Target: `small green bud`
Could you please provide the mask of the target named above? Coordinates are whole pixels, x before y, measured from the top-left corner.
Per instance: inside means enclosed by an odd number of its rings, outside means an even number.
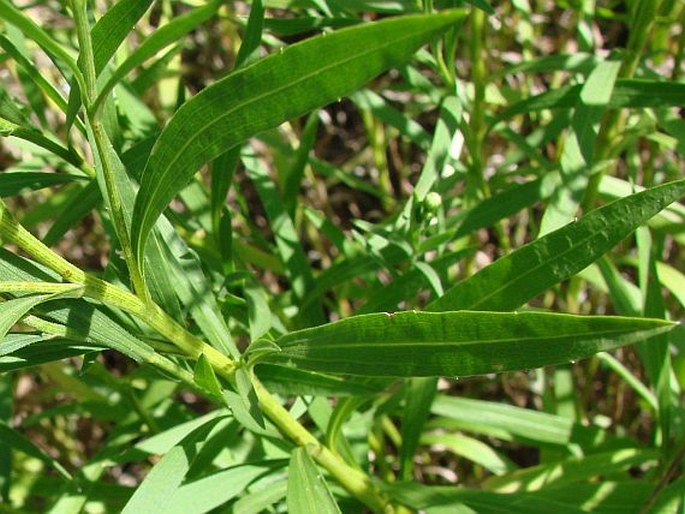
[[[426,212],[430,214],[434,214],[441,208],[442,204],[442,198],[438,193],[434,192],[430,192],[425,198],[423,203],[425,208]]]

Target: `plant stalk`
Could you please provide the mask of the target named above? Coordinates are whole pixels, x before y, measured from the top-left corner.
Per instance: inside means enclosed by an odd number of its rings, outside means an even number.
[[[392,509],[389,499],[384,496],[373,483],[369,476],[357,469],[350,466],[317,439],[295,419],[290,414],[263,386],[255,376],[253,383],[262,410],[276,425],[282,433],[298,445],[307,448],[314,459],[334,477],[338,483],[354,496],[376,512],[391,513]]]
[[[72,0],[73,11],[80,51],[78,63],[82,70],[85,82],[86,90],[82,92],[82,99],[92,132],[96,150],[100,159],[105,187],[112,220],[130,275],[134,291],[147,303],[151,301],[149,293],[145,284],[140,265],[137,261],[132,248],[127,224],[116,179],[114,167],[110,157],[110,143],[98,114],[91,109],[93,103],[97,96],[97,80],[92,43],[87,15],[87,2],[83,0]]]
[[[51,269],[68,281],[85,287],[83,295],[109,306],[118,308],[135,316],[170,341],[189,357],[196,360],[203,354],[217,374],[232,383],[238,364],[229,357],[197,338],[180,325],[152,301],[146,303],[134,294],[86,273],[54,252],[31,234],[9,214],[4,204],[0,199],[0,237],[15,244],[38,261]],[[324,445],[296,420],[290,414],[264,387],[255,377],[254,386],[263,412],[278,428],[283,434],[299,446],[309,448],[313,458],[337,480],[350,493],[376,512],[393,512],[389,501],[376,487],[368,475],[350,466]],[[30,315],[26,320],[28,324],[40,330],[65,337],[66,333],[61,326]],[[177,376],[178,370],[170,369],[166,359],[155,353],[154,356],[143,356],[145,361]],[[60,289],[62,283],[46,287]],[[183,380],[188,382],[188,375],[184,373]]]
[[[661,0],[639,0],[633,12],[629,37],[617,79],[625,79],[633,77],[638,66],[646,44],[654,26],[654,21],[658,13]],[[594,162],[598,163],[613,158],[616,150],[616,142],[620,141],[618,137],[625,127],[626,119],[625,113],[621,110],[609,110],[605,115],[601,123],[595,144],[595,155]],[[611,166],[603,167],[596,173],[590,176],[582,203],[582,208],[585,213],[591,210],[598,193],[600,183],[605,173],[615,170],[616,162],[612,162]]]

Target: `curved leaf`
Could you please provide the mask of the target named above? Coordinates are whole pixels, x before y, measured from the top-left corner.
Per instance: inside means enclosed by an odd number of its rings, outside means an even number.
[[[517,308],[548,288],[578,273],[598,259],[637,228],[685,193],[685,180],[678,180],[616,201],[592,212],[575,222],[565,226],[519,249],[452,287],[441,297],[427,306],[427,310],[438,311],[467,309],[472,310],[506,311]]]
[[[215,0],[186,14],[174,19],[154,32],[142,42],[140,46],[119,66],[109,79],[104,87],[100,91],[94,105],[99,105],[114,87],[130,72],[162,49],[171,44],[177,42],[180,38],[211,17],[220,5],[219,1]],[[100,71],[97,66],[104,57],[110,58],[112,52],[103,52],[102,56],[96,55],[96,69]],[[145,0],[139,3],[146,10],[150,2]],[[99,27],[99,24],[94,27],[93,32]],[[110,11],[115,10],[115,6]]]
[[[133,217],[132,242],[139,257],[143,254],[144,244],[151,229],[168,203],[202,165],[255,134],[329,103],[355,90],[383,71],[407,61],[420,46],[464,16],[464,11],[450,11],[432,16],[407,16],[342,30],[295,44],[252,65],[239,70],[202,91],[181,107],[163,131],[155,145],[142,177]]]
[[[327,325],[293,332],[282,337],[276,343],[283,349],[266,360],[289,365],[305,370],[373,376],[465,376],[524,369],[565,363],[603,351],[640,341],[669,330],[676,325],[666,321],[653,319],[598,316],[579,316],[533,312],[513,313],[459,311],[439,313],[416,312],[384,313],[357,316]]]
[[[16,172],[14,173],[4,173],[0,174],[0,197],[7,197],[20,194],[27,190],[36,190],[46,188],[55,185],[59,185],[86,178],[81,176],[61,173],[23,172]]]

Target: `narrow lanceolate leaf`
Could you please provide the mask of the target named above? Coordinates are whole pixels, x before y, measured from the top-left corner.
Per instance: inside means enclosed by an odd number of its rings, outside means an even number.
[[[14,25],[23,33],[44,49],[57,65],[60,61],[68,66],[76,74],[80,73],[75,61],[68,52],[55,40],[20,10],[15,7],[9,0],[0,0],[0,19]]]
[[[216,11],[220,2],[215,0],[192,11],[187,14],[174,19],[151,34],[116,70],[102,89],[95,104],[99,104],[115,86],[119,82],[131,71],[142,64],[148,59],[167,46],[176,42],[189,32],[212,16]],[[100,64],[112,56],[111,48],[100,46],[103,50],[101,55],[96,56],[96,64]],[[151,3],[147,0],[141,0],[132,3],[141,5],[135,7],[144,12]],[[105,37],[102,41],[103,45],[109,40]],[[100,24],[94,26],[93,33],[98,28]],[[133,15],[137,16],[138,12],[131,11]],[[110,11],[116,8],[117,3]],[[97,72],[101,69],[96,67]]]
[[[101,72],[124,40],[128,36],[135,25],[152,4],[152,0],[122,0],[115,3],[100,20],[96,23],[91,32],[95,67],[97,74]]]
[[[289,512],[307,514],[339,514],[340,510],[331,493],[321,473],[306,449],[299,447],[293,453],[290,461],[287,494],[287,504]]]
[[[11,328],[15,324],[33,308],[40,303],[48,299],[51,295],[38,295],[13,299],[0,303],[0,340],[4,337]]]
[[[0,197],[7,197],[17,195],[29,190],[37,190],[78,180],[82,178],[76,175],[51,173],[31,172],[17,172],[15,173],[4,173],[0,174]]]
[[[132,241],[137,253],[142,256],[144,243],[154,223],[175,195],[202,165],[255,134],[329,103],[352,92],[383,71],[407,61],[419,47],[463,17],[463,11],[452,11],[430,16],[408,16],[350,28],[304,41],[237,71],[202,91],[181,107],[163,131],[154,147],[143,175],[133,218]]]
[[[28,438],[11,427],[4,421],[0,419],[0,439],[5,444],[28,455],[41,461],[56,470],[61,476],[67,480],[74,480],[70,474],[61,464],[31,442]]]
[[[431,311],[476,310],[504,311],[516,309],[550,287],[576,274],[595,261],[653,216],[685,194],[685,180],[678,180],[616,201],[592,212],[575,222],[565,226],[523,247],[490,265],[471,277],[457,284],[426,308]]]
[[[675,82],[635,79],[617,80],[606,108],[638,108],[676,106],[683,105],[685,101],[685,84]],[[583,85],[574,85],[551,90],[514,104],[493,119],[493,125],[518,114],[528,113],[546,109],[561,109],[574,107],[579,99]]]
[[[306,370],[372,376],[465,376],[524,369],[564,363],[645,339],[670,330],[675,324],[666,321],[654,319],[596,316],[588,317],[534,312],[509,313],[460,311],[439,313],[413,312],[368,314],[349,318],[329,325],[293,332],[282,337],[277,342],[283,351],[270,357],[272,361]]]

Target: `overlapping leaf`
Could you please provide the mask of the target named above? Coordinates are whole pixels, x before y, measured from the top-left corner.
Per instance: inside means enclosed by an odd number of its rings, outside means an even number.
[[[464,16],[459,10],[429,16],[407,16],[343,30],[299,43],[232,74],[204,90],[181,107],[164,130],[155,145],[143,175],[133,217],[132,241],[138,255],[142,255],[146,239],[160,214],[175,195],[202,165],[255,134],[347,95],[386,69],[404,62],[424,43]]]

